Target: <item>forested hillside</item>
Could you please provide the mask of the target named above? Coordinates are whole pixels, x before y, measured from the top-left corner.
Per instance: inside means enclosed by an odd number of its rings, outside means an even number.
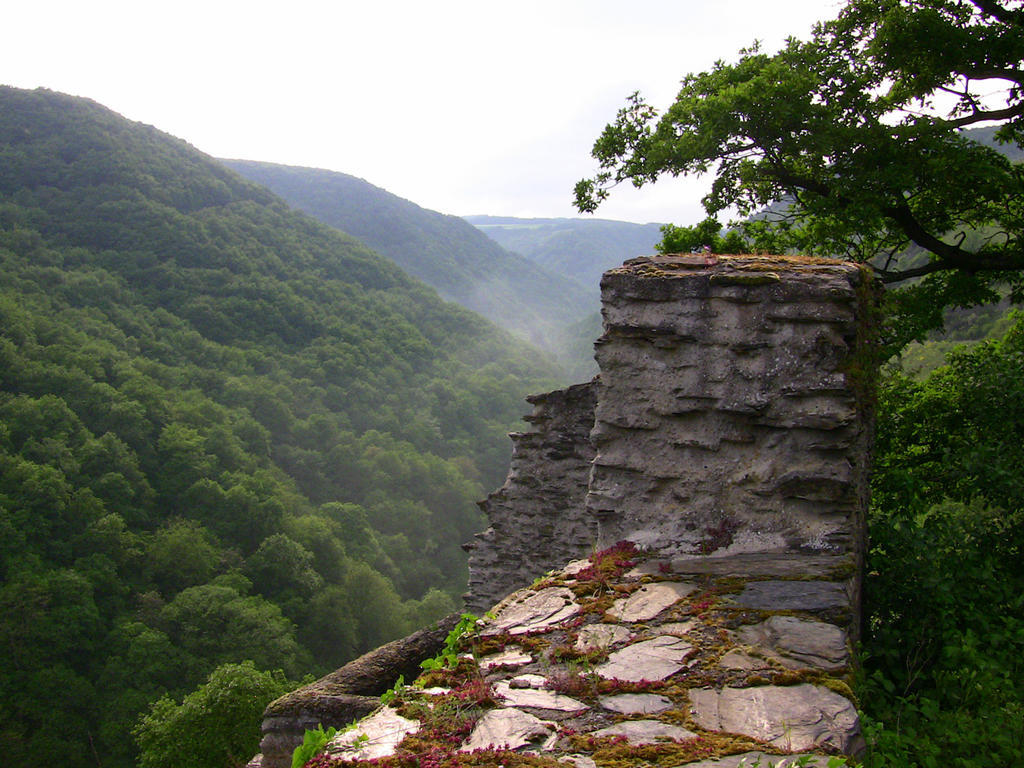
[[[290,209],[274,195],[157,129],[127,121],[93,102],[49,92],[0,88],[0,647],[0,748],[8,765],[125,766],[133,764],[132,724],[162,694],[180,698],[220,665],[250,658],[260,670],[282,669],[291,678],[326,670],[455,606],[465,580],[462,543],[480,526],[474,502],[504,477],[508,449],[505,433],[523,411],[522,396],[549,386],[553,369],[478,316],[449,304],[361,243]]]
[[[601,275],[608,269],[618,266],[626,259],[654,253],[654,246],[661,238],[660,223],[641,224],[592,218],[584,219],[564,219],[522,218],[477,215],[465,217],[468,221],[505,248],[528,258],[544,268],[570,278],[583,285],[596,303]]]
[[[510,253],[460,218],[427,210],[356,177],[331,171],[227,159],[224,163],[247,178],[269,188],[293,206],[363,241],[376,251],[392,259],[407,272],[437,289],[441,295],[481,314],[556,358],[567,369],[567,346],[574,340],[567,328],[598,308],[592,286],[581,284],[558,270],[549,270],[518,254]]]

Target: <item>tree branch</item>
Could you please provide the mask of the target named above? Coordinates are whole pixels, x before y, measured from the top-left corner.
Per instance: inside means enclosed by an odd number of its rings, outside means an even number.
[[[993,120],[1004,120],[1019,116],[1024,114],[1024,102],[1001,110],[980,111],[976,111],[970,115],[950,120],[942,121],[946,124],[957,128],[981,122]]]
[[[959,269],[965,272],[1019,270],[1024,269],[1024,254],[980,254],[946,243],[925,229],[905,201],[882,209],[882,213],[890,219],[909,240],[938,257],[926,264],[912,269],[892,271],[882,268],[874,268],[884,282],[896,282],[944,270]],[[842,203],[850,203],[849,199],[836,193],[831,187],[817,179],[802,177],[776,165],[769,172],[779,183],[797,190],[809,191]],[[799,201],[799,195],[794,193],[795,198]]]
[[[966,70],[961,73],[964,76],[973,80],[980,80],[1001,79],[1006,80],[1020,84],[1024,84],[1024,71],[1012,69],[1008,69],[991,68],[989,69],[980,69]]]
[[[1020,11],[1014,11],[1007,8],[1002,5],[996,0],[971,0],[972,4],[985,13],[1006,24],[1017,25],[1024,23],[1024,14]]]

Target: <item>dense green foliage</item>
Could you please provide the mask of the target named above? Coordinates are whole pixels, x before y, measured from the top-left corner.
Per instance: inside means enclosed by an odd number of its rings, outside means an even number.
[[[591,310],[586,289],[576,282],[505,249],[457,216],[445,215],[425,209],[358,178],[332,171],[226,159],[224,163],[249,179],[267,187],[295,207],[355,237],[392,260],[410,274],[438,290],[441,295],[479,313],[554,357],[567,370],[565,328]]]
[[[947,364],[919,383],[895,372],[885,379],[880,394],[869,564],[865,601],[869,622],[865,650],[866,678],[862,700],[872,722],[870,766],[914,766],[997,767],[1016,763],[1024,737],[1024,585],[1024,389],[1024,317],[1019,316],[1003,338],[953,352]]]
[[[587,312],[564,329],[564,349],[558,359],[573,382],[591,379],[597,372],[593,349],[594,340],[602,334],[600,311],[600,279],[606,270],[620,266],[625,260],[652,253],[659,236],[659,225],[596,219],[542,218],[521,218],[477,215],[465,217],[467,220],[505,248],[525,256],[546,270],[565,276],[581,286],[580,293],[585,299]]]
[[[655,246],[660,253],[685,253],[705,249],[716,254],[741,254],[749,252],[749,245],[739,231],[734,229],[722,234],[721,226],[715,218],[710,217],[693,226],[677,226],[669,223],[662,227],[662,240]]]
[[[962,128],[995,124],[997,140],[1020,144],[1024,138],[1024,9],[1018,0],[847,0],[837,19],[819,24],[808,42],[791,38],[780,52],[770,56],[753,47],[732,63],[717,62],[710,71],[685,76],[676,100],[662,115],[635,93],[593,146],[600,172],[576,185],[577,206],[584,211],[594,210],[616,184],[627,181],[639,187],[664,175],[713,173],[711,190],[703,201],[709,217],[731,208],[746,216],[784,198],[791,203],[774,215],[749,220],[743,226],[753,248],[781,252],[791,248],[823,255],[841,255],[870,264],[882,280],[893,283],[922,278],[892,295],[898,300],[888,330],[894,350],[940,324],[942,306],[964,306],[997,300],[1007,291],[1015,301],[1024,299],[1024,255],[1019,237],[1024,226],[1024,176],[1008,157],[961,134]],[[968,233],[985,230],[984,236],[970,239]]]
[[[177,704],[165,696],[157,701],[134,729],[140,748],[138,765],[142,768],[215,768],[244,765],[258,750],[259,732],[263,711],[267,703],[289,691],[292,686],[279,674],[259,672],[250,661],[239,664],[227,664],[216,669],[200,687]]]
[[[187,145],[146,126],[131,123],[91,102],[47,92],[0,88],[0,647],[0,748],[11,765],[128,766],[134,758],[130,728],[153,700],[178,701],[221,665],[251,660],[257,670],[282,670],[290,678],[331,669],[355,655],[453,609],[465,582],[463,542],[481,525],[474,502],[502,479],[507,467],[507,430],[523,411],[522,396],[547,386],[550,367],[477,316],[453,306],[360,243],[301,214]],[[153,714],[171,717],[169,702]]]

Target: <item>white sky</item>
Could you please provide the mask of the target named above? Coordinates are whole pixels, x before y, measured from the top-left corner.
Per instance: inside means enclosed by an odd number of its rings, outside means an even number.
[[[572,186],[597,168],[589,153],[595,138],[634,89],[661,108],[670,104],[683,75],[732,58],[757,38],[772,52],[790,35],[806,38],[814,21],[836,15],[840,0],[520,0],[513,2],[442,0],[333,0],[261,1],[35,0],[8,3],[3,14],[5,32],[0,51],[0,82],[20,87],[42,87],[92,98],[131,119],[149,123],[213,155],[319,167],[356,175],[425,207],[456,215],[573,216]],[[596,214],[602,218],[687,224],[702,219],[699,201],[707,182],[667,180],[640,191],[620,187]]]

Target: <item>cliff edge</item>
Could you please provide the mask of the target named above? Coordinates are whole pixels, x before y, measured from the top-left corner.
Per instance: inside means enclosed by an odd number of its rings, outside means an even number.
[[[860,618],[860,590],[873,418],[871,320],[877,296],[871,277],[855,264],[799,257],[686,255],[634,258],[602,279],[604,333],[595,346],[601,374],[593,382],[531,398],[533,430],[513,435],[514,452],[508,481],[482,504],[491,526],[470,544],[470,604],[479,609],[502,599],[483,620],[448,621],[375,652],[387,660],[375,681],[364,680],[374,654],[276,702],[266,711],[263,766],[281,766],[315,713],[337,727],[377,704],[366,693],[376,693],[429,657],[415,685],[394,687],[372,714],[335,738],[309,766],[330,766],[367,760],[386,765],[626,766],[653,765],[731,768],[742,763],[775,766],[800,755],[823,767],[829,755],[859,755],[864,747],[850,681]]]

